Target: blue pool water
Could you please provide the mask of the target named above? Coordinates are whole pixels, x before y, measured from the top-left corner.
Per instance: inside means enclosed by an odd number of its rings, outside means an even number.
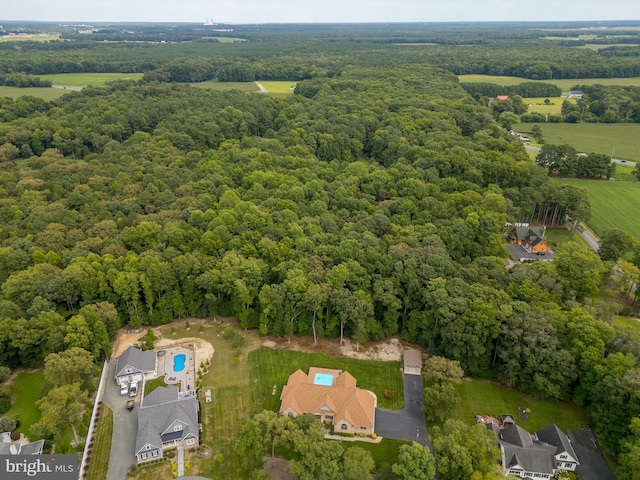
[[[313,384],[317,385],[328,386],[332,386],[333,380],[333,376],[332,374],[322,373],[316,373]]]
[[[186,361],[186,354],[179,354],[174,356],[174,361],[173,370],[176,372],[180,372],[184,370]]]

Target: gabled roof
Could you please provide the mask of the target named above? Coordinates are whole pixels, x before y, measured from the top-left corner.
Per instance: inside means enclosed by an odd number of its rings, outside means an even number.
[[[504,441],[499,442],[504,451],[505,464],[507,469],[511,468],[517,465],[528,472],[550,474],[554,474],[555,465],[552,452],[550,450],[552,447],[537,443],[525,448],[514,445]]]
[[[141,373],[153,372],[156,367],[156,352],[144,352],[135,347],[129,346],[117,360],[115,371],[115,377],[127,374],[125,371],[128,366],[133,371],[128,373]]]
[[[3,439],[0,443],[0,455],[38,455],[42,454],[44,444],[44,440],[40,440],[26,444],[22,444],[18,442],[5,441],[4,436]]]
[[[533,441],[530,434],[525,430],[519,426],[514,424],[502,430],[499,436],[500,439],[513,445],[525,448],[531,447],[533,445]]]
[[[414,366],[422,368],[422,361],[421,352],[416,349],[405,349],[403,353],[404,366]]]
[[[578,462],[577,456],[567,436],[554,424],[553,424],[537,432],[537,436],[539,440],[556,447],[555,455],[559,455],[565,453],[569,455]]]
[[[163,440],[183,439],[189,436],[197,437],[199,432],[198,417],[198,405],[196,397],[192,395],[181,396],[176,386],[158,387],[144,398],[138,410],[138,432],[136,440],[136,454],[140,453],[145,445],[149,444],[161,449]],[[168,431],[177,420],[183,426],[181,430],[176,431],[172,429]]]
[[[362,426],[373,427],[375,419],[375,398],[369,391],[357,388],[355,378],[347,372],[336,370],[311,367],[308,375],[299,370],[290,375],[288,382],[283,389],[281,396],[280,414],[290,409],[298,414],[309,413],[320,413],[325,406],[330,408],[334,413],[334,422],[344,419],[355,426]],[[314,384],[315,376],[318,373],[333,375],[333,385],[327,386]]]
[[[537,242],[546,239],[545,234],[544,236],[545,231],[544,227],[516,227],[507,235],[511,238],[531,243],[535,241]]]

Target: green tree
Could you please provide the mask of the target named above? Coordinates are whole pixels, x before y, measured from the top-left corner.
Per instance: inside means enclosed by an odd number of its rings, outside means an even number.
[[[259,427],[253,419],[247,419],[244,423],[238,439],[235,445],[235,450],[242,460],[242,468],[247,472],[253,472],[262,468],[263,463],[262,459],[262,455],[264,448],[263,438]]]
[[[414,442],[408,445],[401,445],[398,452],[398,462],[392,465],[392,469],[393,473],[403,480],[434,480],[436,472],[435,459],[428,447]]]
[[[603,261],[611,261],[615,262],[620,258],[624,258],[627,253],[631,251],[634,243],[633,237],[627,233],[619,229],[609,229],[602,232],[599,242],[600,244],[598,254]]]
[[[640,417],[634,417],[631,421],[630,428],[631,434],[625,440],[622,445],[622,452],[619,457],[619,466],[615,474],[619,480],[640,480]]]
[[[252,417],[260,431],[266,447],[271,446],[271,456],[274,457],[276,447],[284,445],[290,441],[292,430],[293,432],[293,422],[291,418],[287,416],[282,416],[272,411],[265,410]]]
[[[9,377],[11,374],[11,369],[7,367],[3,366],[0,366],[0,384],[4,383]]]
[[[554,261],[555,268],[559,275],[564,291],[565,298],[570,299],[575,299],[580,301],[587,297],[592,297],[598,295],[606,268],[597,254],[588,248],[581,246],[574,242],[570,242],[563,247],[557,254]]]
[[[428,385],[445,382],[461,383],[464,373],[459,362],[455,360],[451,360],[438,356],[430,356],[425,362],[423,370],[423,378]]]
[[[48,438],[60,433],[67,427],[70,426],[80,418],[85,409],[85,405],[88,401],[87,391],[83,391],[78,383],[74,383],[52,388],[43,398],[35,402],[41,413],[41,420],[32,426],[32,431],[35,436],[43,436]]]
[[[371,454],[366,450],[357,446],[353,446],[346,449],[343,455],[342,462],[342,470],[345,480],[358,480],[371,478],[371,473],[375,467],[375,463]]]
[[[79,347],[73,347],[62,352],[49,354],[45,359],[44,375],[47,382],[55,387],[75,383],[83,384],[87,380],[93,369],[93,357],[89,352]]]
[[[425,415],[429,423],[436,424],[444,422],[448,417],[459,401],[453,386],[450,382],[440,382],[425,387],[423,390],[423,404]]]

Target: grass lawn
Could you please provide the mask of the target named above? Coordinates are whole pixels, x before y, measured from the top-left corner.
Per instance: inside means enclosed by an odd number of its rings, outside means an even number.
[[[373,391],[378,397],[378,406],[382,408],[400,409],[404,406],[403,393],[403,383],[400,362],[365,361],[343,357],[335,357],[317,353],[306,353],[279,349],[261,348],[249,354],[249,362],[251,366],[252,403],[257,411],[264,409],[278,411],[280,406],[280,394],[290,375],[298,369],[302,369],[306,374],[311,366],[346,370],[356,378],[358,387]],[[384,393],[385,389],[393,391],[395,395],[389,399],[385,398]],[[273,395],[274,384],[277,388]]]
[[[171,463],[165,460],[161,462],[147,465],[137,468],[134,470],[130,471],[126,478],[128,479],[145,480],[151,480],[168,479],[173,478],[171,468]],[[87,480],[93,480],[93,478],[88,475]]]
[[[622,78],[599,78],[577,79],[550,79],[538,81],[519,77],[507,76],[498,76],[473,74],[474,75],[459,75],[458,77],[460,82],[475,82],[492,83],[505,86],[516,85],[527,82],[538,82],[554,84],[563,90],[563,92],[567,92],[577,85],[591,85],[595,84],[629,86],[640,86],[640,77]]]
[[[201,88],[210,88],[216,90],[237,90],[247,92],[259,92],[260,90],[258,86],[253,82],[220,82],[216,80],[210,80],[208,81],[195,83],[191,83],[191,85]]]
[[[263,86],[269,93],[278,94],[282,94],[293,95],[293,90],[289,87],[296,85],[297,81],[259,81]]]
[[[74,87],[95,86],[102,85],[108,82],[119,80],[137,80],[141,79],[143,74],[137,73],[69,73],[67,74],[55,74],[37,75],[43,79],[50,80],[55,85],[59,85],[69,87]]]
[[[376,444],[363,442],[343,442],[343,447],[348,448],[356,446],[370,452],[375,462],[376,470],[379,470],[382,465],[391,465],[397,462],[398,458],[398,451],[401,445],[408,444],[409,442],[384,438],[381,442]]]
[[[39,421],[41,416],[40,412],[36,406],[36,402],[40,397],[40,391],[45,382],[43,369],[36,371],[24,371],[19,373],[10,383],[10,391],[13,397],[13,404],[11,408],[5,415],[19,418],[20,424],[19,431],[29,437],[29,430],[31,426]]]
[[[640,124],[622,123],[618,124],[584,123],[571,124],[567,123],[541,123],[544,141],[550,144],[569,144],[579,151],[588,153],[593,152],[606,154],[616,158],[634,161],[640,161],[640,150],[638,146],[638,138],[640,138]],[[530,133],[534,124],[517,123],[513,129],[525,133]]]
[[[570,403],[537,399],[519,391],[507,388],[493,382],[473,379],[454,386],[460,400],[451,416],[467,423],[473,422],[475,414],[483,414],[497,416],[501,414],[512,414],[517,422],[524,428],[530,432],[534,432],[551,424],[555,423],[565,432],[569,429],[576,429],[587,422],[584,411]],[[518,407],[531,409],[531,414],[526,423],[522,424],[519,420]]]
[[[596,234],[601,235],[604,230],[616,228],[626,231],[636,239],[640,239],[640,217],[636,215],[637,207],[640,203],[640,182],[605,181],[569,178],[559,178],[553,180],[559,183],[576,185],[587,189],[590,204],[592,213],[591,218],[587,223]]]
[[[613,323],[620,326],[632,329],[635,333],[640,334],[640,322],[637,318],[623,317],[618,316],[614,318]]]
[[[523,98],[523,102],[528,106],[527,113],[539,113],[543,115],[556,114],[561,114],[562,104],[566,99],[559,97],[529,97]],[[550,102],[548,105],[543,102],[548,98]],[[570,99],[571,102],[575,103],[575,99]]]
[[[0,97],[5,97],[16,98],[27,95],[37,97],[49,101],[60,97],[66,93],[70,93],[67,90],[47,87],[36,87],[24,88],[9,86],[0,86]]]
[[[164,376],[162,376],[155,379],[145,382],[144,391],[144,395],[145,397],[154,390],[159,387],[163,386],[167,386],[166,382],[164,380]]]
[[[89,469],[87,474],[87,478],[93,480],[105,480],[107,473],[113,434],[113,412],[106,404],[102,404],[101,409],[101,414],[97,424],[96,434],[94,438],[94,444],[89,463]]]
[[[570,242],[575,242],[584,247],[588,247],[588,245],[584,239],[580,235],[576,233],[572,237],[569,230],[551,229],[546,229],[546,235],[548,243],[552,250],[556,251],[560,250],[562,246]],[[557,247],[555,244],[558,243]]]

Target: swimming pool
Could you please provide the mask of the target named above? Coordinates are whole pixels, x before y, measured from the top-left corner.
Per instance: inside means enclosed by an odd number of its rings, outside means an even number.
[[[173,361],[173,368],[174,372],[180,372],[184,370],[185,369],[186,359],[186,354],[182,353],[174,356]]]
[[[332,374],[324,373],[316,373],[313,384],[317,385],[328,386],[332,386],[333,382],[333,376]]]

